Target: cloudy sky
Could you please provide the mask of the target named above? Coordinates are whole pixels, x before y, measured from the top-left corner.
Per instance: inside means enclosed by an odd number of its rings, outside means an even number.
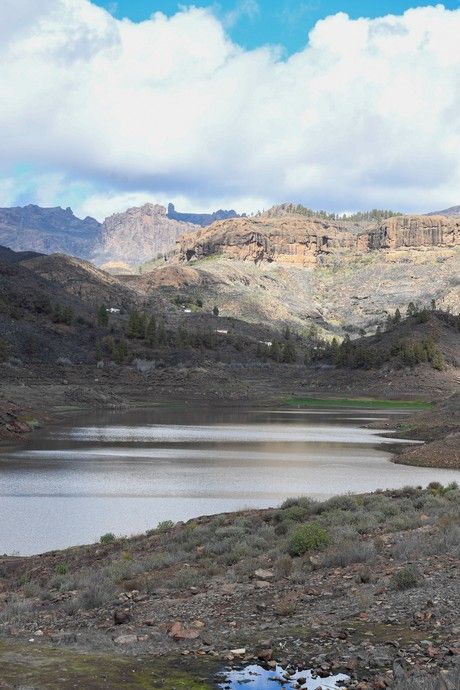
[[[0,206],[31,204],[72,206],[77,213],[102,218],[111,212],[148,201],[165,203],[171,199],[182,210],[205,210],[221,207],[251,212],[285,200],[341,212],[378,207],[409,211],[427,211],[460,203],[460,2],[421,6],[401,0],[361,1],[226,0],[218,3],[195,2],[193,7],[167,0],[97,0],[2,0],[0,4],[0,71],[1,107]]]

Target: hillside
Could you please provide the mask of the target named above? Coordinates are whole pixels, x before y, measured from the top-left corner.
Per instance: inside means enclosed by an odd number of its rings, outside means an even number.
[[[455,216],[460,216],[460,206],[454,206],[440,211],[428,213],[427,215],[433,216],[432,215]]]
[[[206,306],[216,304],[223,314],[254,323],[261,322],[279,328],[288,323],[299,332],[309,330],[312,325],[331,334],[357,333],[362,329],[369,334],[384,324],[387,316],[398,308],[404,313],[409,302],[430,306],[432,298],[443,310],[460,311],[460,222],[456,219],[436,217],[395,217],[367,229],[353,221],[338,221],[278,211],[255,217],[225,220],[184,235],[179,239],[176,252],[168,260],[153,265],[148,274],[152,292],[168,294],[175,290],[201,300]],[[140,278],[138,283],[145,293],[147,283]]]
[[[83,220],[76,217],[70,208],[44,208],[34,205],[29,205],[24,207],[0,208],[0,245],[4,245],[16,251],[31,251],[47,253],[60,252],[85,258],[90,258],[95,248],[100,241],[101,224],[93,218],[88,217]]]

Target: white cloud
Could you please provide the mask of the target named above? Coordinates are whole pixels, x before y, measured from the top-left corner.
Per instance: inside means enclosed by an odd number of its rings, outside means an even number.
[[[221,22],[207,9],[188,8],[169,18],[159,12],[140,24],[119,20],[87,0],[42,0],[39,4],[30,0],[5,0],[0,6],[0,28],[8,21],[8,42],[0,42],[2,163],[5,170],[23,161],[88,184],[95,190],[81,206],[98,217],[108,199],[182,200],[193,207],[228,206],[251,203],[291,200],[332,209],[379,206],[426,210],[459,202],[460,174],[460,11],[447,11],[442,5],[408,10],[403,16],[352,20],[342,13],[319,22],[311,33],[306,49],[284,60],[274,47],[245,51],[230,41]]]
[[[260,13],[260,9],[256,0],[239,0],[235,7],[224,15],[223,21],[225,28],[231,28],[243,18],[247,18],[251,20],[255,19]]]

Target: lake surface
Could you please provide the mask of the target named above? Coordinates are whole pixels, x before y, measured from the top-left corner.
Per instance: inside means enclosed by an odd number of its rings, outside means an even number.
[[[123,536],[139,533],[156,526],[162,520],[186,520],[196,516],[253,507],[276,506],[287,497],[302,495],[323,498],[340,493],[360,492],[411,485],[425,485],[432,481],[447,483],[458,479],[459,471],[402,466],[391,463],[387,446],[395,440],[380,437],[377,431],[363,428],[368,421],[388,418],[391,413],[361,410],[280,410],[179,406],[166,406],[144,410],[93,412],[70,417],[67,422],[32,434],[24,446],[3,450],[0,454],[0,553],[32,554],[98,540],[107,531]]]

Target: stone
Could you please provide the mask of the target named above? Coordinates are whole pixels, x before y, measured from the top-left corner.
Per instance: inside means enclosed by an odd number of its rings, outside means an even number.
[[[273,656],[273,650],[270,648],[264,648],[266,649],[261,649],[257,654],[257,658],[262,661],[267,662],[272,660]]]
[[[193,627],[186,627],[180,622],[175,622],[171,627],[169,631],[169,636],[175,640],[192,639],[197,639],[200,635],[200,628],[195,626]]]
[[[259,569],[254,572],[255,577],[259,580],[268,580],[273,579],[274,575],[273,571],[269,570],[261,569]]]
[[[124,635],[120,635],[114,639],[114,643],[120,645],[128,645],[132,644],[137,643],[138,640],[137,635],[133,634],[128,634]]]
[[[119,625],[127,623],[131,620],[131,617],[128,609],[116,609],[114,612],[113,616],[115,625]]]

